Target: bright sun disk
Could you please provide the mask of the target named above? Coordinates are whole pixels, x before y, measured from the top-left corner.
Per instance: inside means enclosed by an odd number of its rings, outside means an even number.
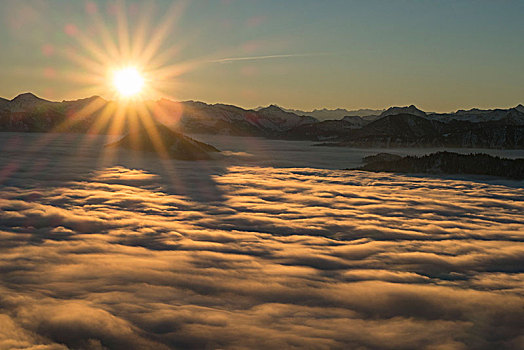
[[[136,68],[132,67],[126,67],[118,70],[114,72],[113,83],[116,89],[122,96],[129,97],[137,94],[141,91],[144,84],[144,79]]]

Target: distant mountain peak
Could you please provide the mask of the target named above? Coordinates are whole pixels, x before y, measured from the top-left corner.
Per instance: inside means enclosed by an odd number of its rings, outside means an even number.
[[[40,98],[33,94],[29,92],[20,94],[8,102],[6,108],[11,112],[21,112],[27,110],[33,109],[34,107],[38,105],[52,103],[44,99]]]
[[[346,116],[353,116],[366,117],[377,116],[385,110],[362,109],[354,110],[349,110],[341,108],[331,109],[327,108],[315,109],[311,111],[306,111],[295,109],[291,109],[280,107],[278,107],[284,111],[293,113],[297,115],[313,117],[320,121],[327,120],[337,120],[341,119]],[[258,110],[262,109],[260,107],[254,110]]]
[[[106,102],[108,101],[106,100],[100,96],[96,95],[94,95],[92,96],[87,98],[86,100],[91,100],[95,101],[96,100],[100,100]]]
[[[86,102],[90,103],[97,102],[107,103],[108,101],[101,97],[97,95],[93,95],[93,96],[85,98],[83,98],[75,100],[64,100],[61,102]]]
[[[20,94],[11,100],[11,102],[16,101],[43,101],[47,102],[47,100],[45,100],[37,96],[30,92],[28,92]]]
[[[279,106],[274,104],[272,104],[268,106],[263,108],[261,108],[257,111],[266,112],[281,112],[292,113],[285,110]]]
[[[382,117],[399,114],[408,114],[422,117],[426,117],[427,115],[425,112],[419,109],[414,105],[413,104],[409,106],[399,107],[391,107],[389,108],[380,115]]]
[[[342,112],[346,113],[350,111],[340,108],[333,109],[323,108],[321,109],[315,109],[310,113],[321,112]]]
[[[516,110],[520,112],[524,113],[524,106],[521,104],[520,104],[514,108],[516,109]]]

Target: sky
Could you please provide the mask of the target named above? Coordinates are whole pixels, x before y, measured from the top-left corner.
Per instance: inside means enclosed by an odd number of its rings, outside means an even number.
[[[524,46],[521,39],[524,34],[524,1],[431,1],[427,0],[369,1],[332,0],[328,1],[296,0],[279,1],[267,0],[122,1],[0,0],[0,96],[10,99],[23,92],[30,91],[44,98],[56,100],[84,98],[93,95],[112,98],[107,71],[116,66],[132,64],[147,73],[148,98],[167,97],[176,100],[196,100],[212,103],[227,103],[249,108],[271,104],[306,110],[318,108],[384,108],[394,105],[415,105],[423,110],[440,112],[471,108],[511,107],[524,102]],[[107,48],[118,47],[117,54]],[[126,42],[131,49],[126,53]]]

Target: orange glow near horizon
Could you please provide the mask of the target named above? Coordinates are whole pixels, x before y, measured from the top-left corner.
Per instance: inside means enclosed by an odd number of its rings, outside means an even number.
[[[95,140],[87,135],[94,134],[107,134],[109,140],[112,136],[129,134],[133,142],[139,144],[142,140],[135,135],[144,135],[153,141],[155,152],[164,157],[170,152],[163,143],[158,130],[159,122],[173,127],[183,108],[174,103],[155,103],[158,98],[177,99],[172,93],[181,88],[180,76],[199,67],[205,60],[182,61],[176,57],[186,43],[167,46],[165,42],[173,26],[184,10],[183,3],[179,2],[173,4],[159,23],[151,28],[150,21],[153,9],[150,4],[143,3],[143,16],[136,26],[129,25],[127,16],[129,12],[124,2],[118,2],[114,9],[116,27],[112,28],[99,11],[89,11],[93,26],[88,29],[68,27],[66,33],[76,41],[77,47],[64,49],[63,53],[76,66],[63,77],[80,84],[81,88],[74,91],[75,95],[101,95],[103,99],[92,99],[78,109],[72,111],[63,122],[55,127],[54,131],[67,130],[88,121],[86,135],[80,145],[79,150]],[[118,156],[116,148],[105,147],[99,159],[100,164],[105,164]],[[170,168],[172,164],[162,163],[165,167]],[[43,143],[50,141],[46,138]]]
[[[103,13],[94,7],[88,14],[92,24],[89,29],[79,28],[65,32],[76,41],[77,47],[63,51],[77,68],[66,76],[85,87],[74,92],[81,95],[97,95],[109,99],[107,103],[94,100],[72,115],[60,128],[77,123],[94,116],[95,120],[86,133],[96,133],[121,134],[145,127],[147,133],[156,135],[156,120],[167,113],[156,106],[152,107],[152,101],[161,97],[176,99],[171,93],[179,83],[178,77],[196,66],[197,62],[184,62],[177,59],[176,55],[180,52],[182,44],[167,46],[165,41],[174,25],[184,11],[184,4],[180,2],[173,3],[159,22],[155,26],[151,26],[154,9],[151,4],[142,4],[138,13],[142,14],[136,26],[130,26],[128,19],[130,9],[122,2],[117,2],[110,13],[114,18],[114,27],[104,19]],[[111,156],[111,150],[107,149],[107,157]]]
[[[147,100],[165,97],[176,99],[176,91],[180,84],[178,77],[195,67],[196,62],[184,62],[175,57],[180,51],[182,43],[168,46],[165,40],[186,7],[180,2],[173,3],[159,22],[155,26],[151,26],[154,9],[153,4],[145,3],[139,5],[141,17],[134,26],[130,25],[128,18],[130,10],[123,2],[117,2],[113,7],[110,15],[114,16],[114,26],[104,18],[104,14],[95,7],[87,14],[92,24],[90,28],[77,28],[77,30],[67,30],[66,33],[76,41],[76,47],[65,49],[64,53],[77,68],[66,73],[63,77],[85,87],[74,90],[76,96],[97,95],[110,99],[127,100]]]

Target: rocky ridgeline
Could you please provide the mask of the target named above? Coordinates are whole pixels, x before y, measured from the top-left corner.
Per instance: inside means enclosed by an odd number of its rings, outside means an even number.
[[[508,109],[481,110],[475,109],[445,114],[426,113],[412,105],[407,107],[392,107],[375,115],[370,115],[368,110],[362,110],[363,116],[349,115],[339,119],[320,121],[311,116],[298,115],[274,105],[254,110],[247,110],[236,106],[221,104],[210,104],[194,101],[176,102],[163,99],[158,101],[144,101],[145,108],[154,120],[183,133],[198,133],[264,137],[275,139],[321,141],[324,146],[388,148],[393,147],[438,147],[471,148],[524,149],[524,109],[522,105]],[[131,124],[128,118],[123,118],[120,129],[112,128],[110,122],[118,109],[118,103],[95,97],[73,101],[51,102],[27,93],[18,96],[12,100],[0,99],[0,131],[47,132],[64,132],[127,133]],[[321,112],[340,114],[343,110],[324,110]]]

